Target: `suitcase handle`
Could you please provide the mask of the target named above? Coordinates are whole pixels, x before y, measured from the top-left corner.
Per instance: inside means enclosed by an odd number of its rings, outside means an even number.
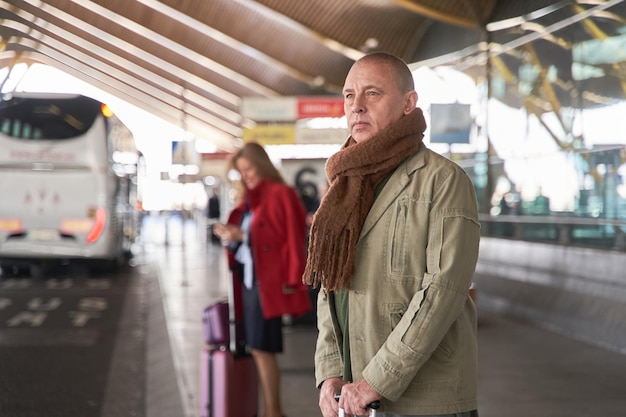
[[[381,401],[377,400],[369,404],[368,407],[372,410],[370,416],[371,417],[375,417],[376,415],[376,411],[381,405]],[[343,417],[346,415],[345,414],[344,410],[340,408],[338,417]],[[335,394],[335,397],[334,397],[337,402],[339,402],[340,396],[340,394]]]

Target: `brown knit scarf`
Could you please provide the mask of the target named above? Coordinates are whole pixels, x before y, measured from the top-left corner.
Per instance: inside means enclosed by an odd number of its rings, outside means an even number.
[[[330,181],[330,187],[315,215],[311,230],[307,263],[303,278],[304,283],[317,287],[320,283],[326,291],[350,287],[350,279],[354,271],[354,259],[356,246],[363,224],[375,198],[375,188],[383,179],[403,161],[418,150],[426,125],[421,109],[417,109],[366,141],[357,143],[350,136],[340,150],[328,159],[326,166],[327,177]]]

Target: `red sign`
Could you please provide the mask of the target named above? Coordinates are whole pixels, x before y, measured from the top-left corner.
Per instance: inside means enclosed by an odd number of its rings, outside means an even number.
[[[217,151],[219,152],[206,153],[202,153],[201,156],[202,160],[220,160],[227,159],[233,153],[222,151]]]
[[[344,115],[343,102],[343,97],[298,97],[297,107],[297,115],[298,119],[321,117],[341,117]]]

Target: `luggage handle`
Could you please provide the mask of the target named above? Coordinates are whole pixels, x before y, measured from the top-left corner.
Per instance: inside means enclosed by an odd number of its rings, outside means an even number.
[[[376,415],[376,411],[380,406],[381,404],[379,400],[375,400],[367,406],[371,409],[369,417],[375,417]],[[345,411],[341,408],[339,408],[339,412],[338,417],[345,417]],[[335,394],[335,397],[334,397],[337,402],[339,402],[340,396],[340,394]]]

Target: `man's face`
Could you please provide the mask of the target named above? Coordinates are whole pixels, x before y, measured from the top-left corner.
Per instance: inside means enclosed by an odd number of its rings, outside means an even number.
[[[404,115],[414,110],[417,98],[415,91],[405,92],[400,91],[398,83],[390,66],[383,64],[360,62],[352,67],[346,78],[343,90],[344,102],[344,109],[347,119],[349,131],[353,139],[357,142],[365,141],[398,120]]]

